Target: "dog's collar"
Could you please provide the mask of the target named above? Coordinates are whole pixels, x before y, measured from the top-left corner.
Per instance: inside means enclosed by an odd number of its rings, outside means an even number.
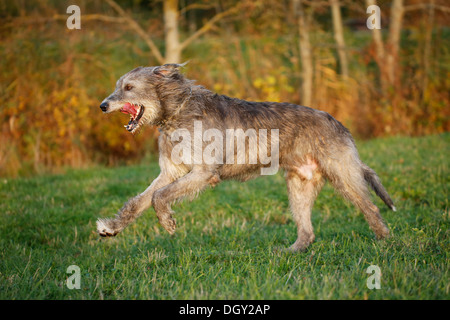
[[[190,92],[188,97],[186,98],[169,118],[159,121],[157,124],[160,128],[159,132],[166,128],[166,125],[177,116],[180,111],[184,108],[189,101],[192,95],[192,87],[190,87]]]

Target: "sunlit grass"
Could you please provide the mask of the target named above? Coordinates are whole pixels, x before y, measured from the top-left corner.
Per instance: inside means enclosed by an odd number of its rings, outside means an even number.
[[[361,213],[346,203],[327,185],[320,195],[312,212],[317,241],[306,252],[298,254],[281,253],[275,249],[289,246],[296,238],[296,229],[288,211],[286,188],[282,174],[257,179],[246,183],[224,182],[214,189],[205,191],[198,199],[175,206],[178,230],[172,238],[160,227],[153,211],[149,211],[117,237],[112,239],[100,239],[95,232],[95,222],[98,217],[111,217],[128,198],[144,190],[160,171],[156,163],[111,169],[72,170],[62,175],[43,176],[25,179],[0,179],[0,299],[329,299],[449,299],[449,220],[448,203],[450,134],[420,138],[389,138],[357,143],[362,159],[377,171],[396,204],[398,212],[389,211],[378,198],[373,197],[394,235],[386,241],[376,241]],[[366,269],[371,265],[378,265],[382,272],[380,290],[369,290],[366,285],[367,278]],[[66,288],[67,269],[72,264],[81,268],[81,290]]]

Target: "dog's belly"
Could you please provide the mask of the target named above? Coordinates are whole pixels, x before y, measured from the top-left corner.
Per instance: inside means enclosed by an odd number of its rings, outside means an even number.
[[[251,179],[255,178],[261,174],[261,164],[223,164],[218,171],[221,180],[230,180],[247,181]]]

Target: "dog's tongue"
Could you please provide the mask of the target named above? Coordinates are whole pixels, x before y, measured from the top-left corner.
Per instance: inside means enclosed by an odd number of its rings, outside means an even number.
[[[130,104],[131,103],[126,103],[120,110],[121,112],[126,114],[130,114],[135,118],[137,114],[137,110],[135,109],[134,105]]]

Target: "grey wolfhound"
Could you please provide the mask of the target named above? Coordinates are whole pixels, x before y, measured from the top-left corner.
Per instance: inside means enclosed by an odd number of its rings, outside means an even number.
[[[360,209],[378,239],[382,239],[389,235],[389,231],[382,218],[377,207],[372,203],[367,185],[371,187],[390,209],[395,210],[394,204],[375,172],[360,160],[354,141],[349,131],[338,121],[327,113],[307,107],[286,103],[264,102],[253,102],[232,98],[212,92],[188,79],[180,72],[181,64],[167,64],[155,67],[139,67],[122,76],[117,82],[115,91],[101,103],[100,108],[105,113],[119,111],[129,114],[131,118],[125,129],[135,134],[143,125],[154,125],[160,127],[159,144],[159,163],[161,171],[159,175],[144,192],[130,199],[112,219],[98,219],[96,228],[101,237],[115,236],[153,205],[160,223],[171,235],[175,232],[176,224],[171,206],[174,202],[197,194],[208,186],[214,186],[222,180],[233,179],[243,181],[260,175],[260,169],[268,165],[258,156],[256,162],[248,162],[255,150],[250,146],[267,144],[267,140],[247,139],[244,154],[247,161],[240,164],[228,161],[217,161],[210,163],[196,161],[185,162],[173,161],[173,151],[176,145],[172,135],[177,130],[182,129],[194,135],[195,121],[202,121],[202,134],[211,129],[224,133],[230,129],[277,130],[277,148],[271,149],[271,153],[278,152],[279,167],[285,171],[290,206],[297,228],[297,239],[290,247],[291,252],[305,250],[315,239],[311,218],[311,211],[316,197],[327,180],[347,199]],[[216,156],[225,157],[230,150],[216,150]],[[207,146],[203,141],[200,145],[201,152]],[[232,147],[232,153],[236,153],[238,148]]]

